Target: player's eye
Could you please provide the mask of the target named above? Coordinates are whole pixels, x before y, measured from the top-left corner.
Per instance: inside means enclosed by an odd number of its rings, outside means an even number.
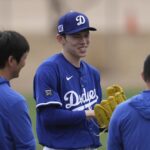
[[[81,35],[79,34],[75,34],[74,33],[73,38],[81,38]]]

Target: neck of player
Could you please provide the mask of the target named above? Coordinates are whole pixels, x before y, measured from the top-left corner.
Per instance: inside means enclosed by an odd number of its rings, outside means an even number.
[[[76,57],[75,56],[68,53],[64,51],[62,52],[64,56],[67,60],[68,61],[74,66],[78,68],[80,68],[80,65],[81,59],[82,58]]]

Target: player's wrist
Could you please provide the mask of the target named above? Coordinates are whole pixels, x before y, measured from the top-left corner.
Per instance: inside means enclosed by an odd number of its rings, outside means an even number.
[[[95,113],[94,110],[85,110],[85,114],[87,118],[90,118],[95,117]]]

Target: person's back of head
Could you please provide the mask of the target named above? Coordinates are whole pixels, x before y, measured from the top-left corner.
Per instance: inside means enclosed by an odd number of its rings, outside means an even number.
[[[29,50],[29,45],[27,41],[24,36],[18,33],[19,32],[11,31],[1,31],[0,34],[0,69],[3,69],[4,68],[9,57],[10,56],[12,56],[15,60],[16,58],[16,60],[18,64],[20,60],[24,53],[28,52]]]
[[[144,62],[143,73],[143,77],[145,82],[150,82],[150,55],[148,55],[145,60]]]

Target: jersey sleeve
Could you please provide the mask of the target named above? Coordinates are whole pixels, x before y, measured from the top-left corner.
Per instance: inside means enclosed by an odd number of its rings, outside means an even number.
[[[65,110],[60,108],[50,107],[43,107],[45,108],[38,110],[41,112],[39,112],[43,123],[48,127],[53,126],[60,126],[69,125],[73,126],[77,125],[82,124],[85,122],[86,118],[85,111],[75,111]]]
[[[26,104],[25,100],[23,100],[18,102],[13,105],[10,111],[10,114],[7,114],[10,116],[8,121],[9,123],[10,131],[12,134],[13,141],[16,150],[22,150],[26,149],[31,150],[35,150],[36,148],[35,140],[33,135],[31,121],[29,116],[27,104]]]
[[[53,64],[43,64],[45,65],[40,66],[35,75],[34,80],[34,97],[36,101],[36,107],[45,106],[53,104],[61,106],[62,104],[59,96],[57,90],[58,92],[58,84],[59,76],[58,78],[57,72]]]
[[[99,95],[99,99],[98,103],[100,103],[102,99],[102,91],[101,86],[100,73],[98,71],[96,80],[97,82],[96,81],[97,85],[97,89],[96,87],[97,92]]]
[[[99,97],[98,101],[96,102],[99,103],[100,103],[102,99],[102,91],[101,86],[100,82],[101,84],[100,73],[97,69],[94,68],[93,70],[94,78],[96,85],[95,84],[96,88],[96,91]]]

